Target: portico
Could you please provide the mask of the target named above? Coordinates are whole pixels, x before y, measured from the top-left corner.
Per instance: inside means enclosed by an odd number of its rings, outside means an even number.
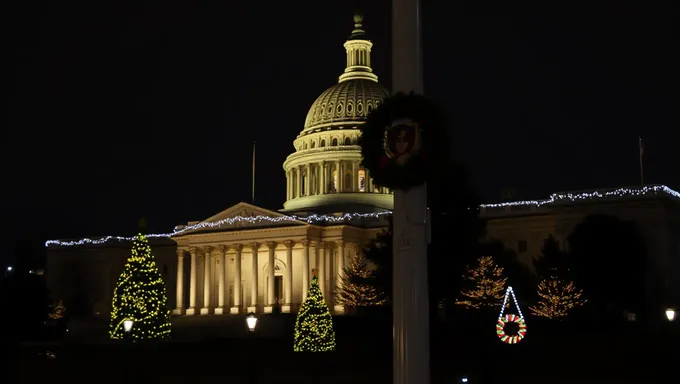
[[[319,271],[320,286],[329,307],[337,313],[343,313],[344,307],[334,304],[334,295],[340,279],[340,275],[350,256],[363,249],[363,245],[375,236],[376,230],[343,225],[321,226],[299,221],[246,223],[241,221],[222,229],[198,230],[188,231],[174,238],[177,243],[176,307],[174,314],[197,315],[214,315],[237,314],[247,312],[272,313],[278,306],[283,313],[296,311],[306,297],[312,268]],[[284,216],[243,202],[205,221],[217,222],[226,218],[267,216],[273,217]]]

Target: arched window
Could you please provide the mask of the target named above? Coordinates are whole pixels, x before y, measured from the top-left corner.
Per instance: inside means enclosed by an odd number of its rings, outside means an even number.
[[[305,141],[303,148],[306,150],[308,147],[308,145]]]
[[[338,140],[337,138],[333,138],[331,145],[332,146],[338,146]]]
[[[312,149],[315,148],[315,144],[314,140],[311,144],[311,147]]]
[[[320,143],[320,147],[325,147],[326,145],[325,139],[322,139]]]
[[[359,181],[358,190],[360,192],[366,192],[366,174],[364,170],[359,170],[358,173],[358,183]]]
[[[344,145],[351,145],[351,139],[348,137],[346,137],[344,141]]]

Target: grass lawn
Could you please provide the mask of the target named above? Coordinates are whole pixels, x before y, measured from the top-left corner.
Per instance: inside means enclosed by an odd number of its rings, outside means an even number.
[[[31,383],[48,381],[114,383],[185,383],[203,379],[230,383],[392,383],[391,323],[350,317],[336,318],[335,324],[338,352],[318,354],[292,353],[292,332],[294,316],[261,316],[255,335],[246,331],[244,317],[198,317],[173,319],[173,341],[152,345],[120,345],[106,342],[106,326],[88,325],[76,326],[62,344],[49,346],[35,345],[23,346],[12,362],[10,372],[15,375],[9,382]],[[650,330],[627,328],[603,331],[567,332],[557,329],[541,329],[530,324],[526,339],[516,346],[503,345],[494,335],[494,324],[476,329],[460,327],[437,330],[433,343],[433,383],[456,383],[462,374],[469,376],[471,383],[580,383],[663,383],[676,376],[680,335],[677,328],[661,327]],[[37,358],[37,352],[48,349],[54,351],[57,359]]]

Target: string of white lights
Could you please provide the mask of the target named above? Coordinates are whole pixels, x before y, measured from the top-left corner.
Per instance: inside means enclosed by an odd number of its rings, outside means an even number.
[[[524,320],[524,317],[518,304],[515,296],[513,288],[509,286],[506,291],[503,302],[502,307],[498,318],[499,322],[502,318],[507,304],[508,298],[511,295],[516,308],[521,319]]]
[[[507,202],[491,204],[482,204],[479,208],[494,208],[520,206],[533,206],[538,207],[567,201],[574,202],[599,198],[628,197],[663,194],[680,199],[680,193],[664,185],[656,185],[636,188],[623,188],[602,192],[598,191],[578,193],[556,193],[551,195],[549,199]],[[160,237],[169,238],[189,231],[206,228],[219,228],[241,222],[251,223],[268,222],[289,222],[300,221],[309,223],[328,222],[339,222],[362,218],[376,218],[393,213],[388,211],[375,213],[348,213],[341,215],[311,215],[306,217],[291,215],[278,216],[274,217],[262,215],[248,217],[238,216],[213,222],[203,222],[178,229],[170,233],[148,234],[147,237]],[[104,244],[109,241],[131,241],[135,237],[111,236],[97,238],[86,238],[70,241],[50,240],[46,241],[45,246],[74,246]]]
[[[340,215],[318,215],[316,214],[304,217],[300,216],[292,215],[277,216],[275,217],[263,215],[251,216],[238,216],[210,222],[202,222],[177,229],[171,233],[147,234],[146,237],[164,238],[168,238],[182,234],[190,231],[211,228],[220,228],[233,225],[237,223],[247,223],[254,224],[264,222],[278,223],[279,222],[290,222],[323,223],[341,222],[367,218],[379,218],[385,215],[391,215],[391,210],[386,212],[366,213],[347,213]],[[106,236],[99,238],[85,238],[78,240],[69,241],[51,240],[46,241],[45,246],[64,246],[69,247],[74,246],[103,244],[110,241],[132,241],[135,237],[111,236]]]
[[[575,202],[585,200],[590,200],[600,198],[625,197],[629,197],[664,194],[676,198],[680,198],[680,192],[674,190],[664,185],[656,185],[652,186],[647,186],[636,188],[620,188],[613,190],[601,192],[599,191],[576,193],[556,193],[551,195],[548,199],[542,200],[536,200],[518,201],[488,204],[482,204],[480,208],[494,208],[520,206],[536,206],[536,207],[563,202]]]

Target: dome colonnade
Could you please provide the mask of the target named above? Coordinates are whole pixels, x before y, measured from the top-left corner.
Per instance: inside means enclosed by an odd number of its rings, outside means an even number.
[[[355,14],[354,19],[355,25],[351,35],[344,45],[346,52],[346,66],[337,83],[322,93],[313,104],[308,113],[303,130],[294,141],[295,152],[288,156],[283,166],[287,178],[285,211],[299,211],[333,205],[359,205],[384,209],[393,209],[391,190],[374,185],[368,171],[361,167],[361,148],[357,142],[361,132],[360,127],[370,112],[378,106],[384,98],[390,95],[389,91],[378,83],[378,77],[374,74],[370,65],[370,54],[373,44],[366,38],[362,25],[363,17]]]

